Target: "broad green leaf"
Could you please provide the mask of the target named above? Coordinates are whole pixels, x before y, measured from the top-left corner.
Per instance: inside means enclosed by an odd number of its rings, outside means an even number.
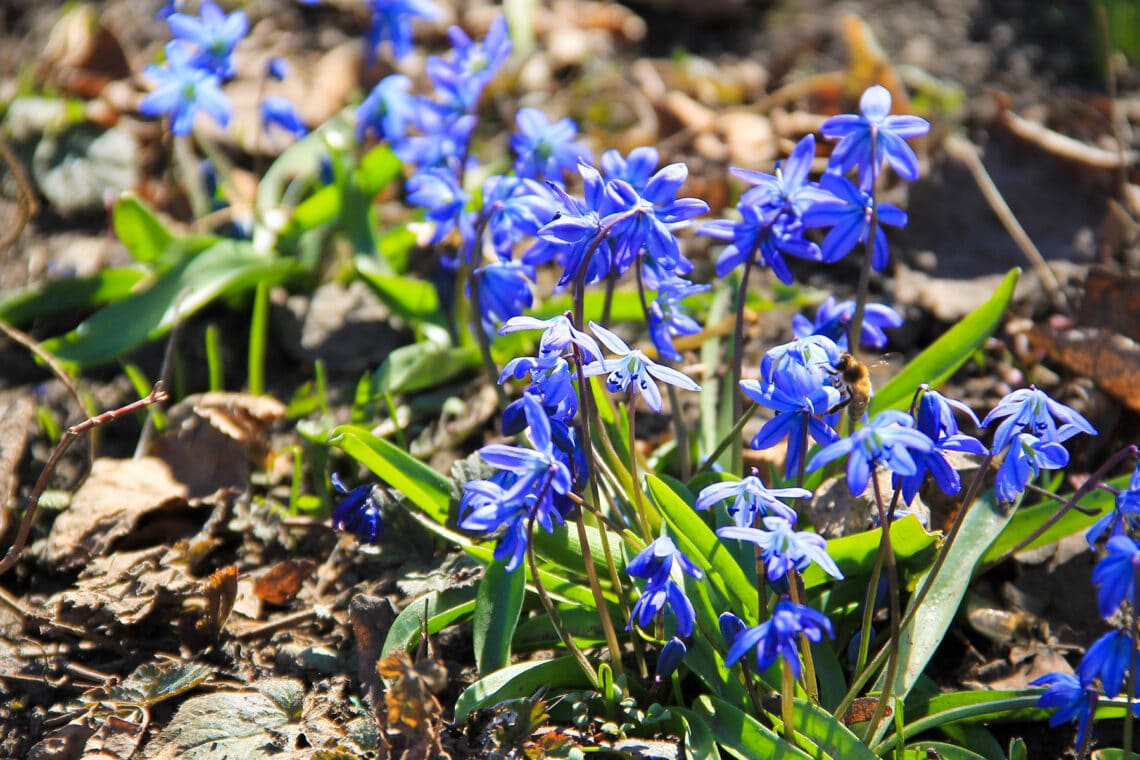
[[[287,187],[298,178],[314,178],[318,176],[322,160],[329,155],[329,144],[350,145],[354,139],[352,126],[344,115],[338,114],[307,135],[286,148],[272,163],[259,181],[255,203],[258,217],[263,219],[266,213],[279,208],[284,203]],[[325,221],[332,221],[340,211],[338,207]],[[316,194],[332,189],[331,195],[336,196],[335,188],[322,188]]]
[[[174,240],[174,236],[161,222],[153,212],[138,196],[131,192],[123,192],[115,201],[112,213],[112,221],[115,233],[127,250],[136,261],[147,264],[157,263],[167,254]]]
[[[600,616],[593,607],[559,605],[559,614],[566,629],[570,631],[581,647],[588,648],[604,644],[605,640]],[[556,648],[561,645],[561,641],[548,615],[543,614],[529,616],[518,624],[513,639],[514,652]],[[614,619],[615,626],[619,627],[620,619]]]
[[[906,726],[904,730],[909,737],[915,735],[916,731],[912,726],[921,726],[923,731],[946,723],[972,721],[987,722],[999,716],[1014,721],[1032,722],[1049,715],[1049,711],[1036,708],[1036,700],[1041,696],[1042,690],[964,690],[923,695],[916,693],[906,700],[904,711]]]
[[[1106,748],[1097,750],[1092,753],[1093,760],[1123,760],[1126,756],[1124,750],[1120,748]],[[1131,756],[1134,760],[1140,759],[1140,755],[1132,751]]]
[[[905,368],[875,393],[868,411],[872,417],[883,410],[907,408],[919,384],[925,383],[932,387],[937,387],[951,376],[993,333],[1001,323],[1006,309],[1011,300],[1021,269],[1012,269],[988,301],[948,330],[937,340],[907,364]]]
[[[479,674],[484,675],[510,664],[511,643],[520,615],[525,595],[526,568],[522,567],[516,568],[513,573],[506,570],[507,559],[494,561],[488,566],[485,574],[478,584],[478,592],[473,624],[473,637],[476,665]]]
[[[806,737],[822,751],[835,758],[846,760],[877,760],[877,756],[849,729],[833,715],[820,707],[804,700],[794,700],[793,725],[796,732]]]
[[[372,434],[369,430],[358,426],[345,425],[334,428],[329,438],[329,444],[340,448],[406,497],[433,520],[441,525],[447,523],[452,492],[451,481],[398,447]]]
[[[540,690],[551,690],[572,688],[585,689],[590,687],[590,683],[573,657],[566,656],[551,660],[526,662],[506,667],[479,680],[462,692],[455,705],[455,723],[463,726],[468,715],[475,710],[507,700],[531,697]]]
[[[682,718],[684,725],[684,747],[686,760],[720,760],[720,756],[712,730],[705,721],[702,715],[686,710]]]
[[[881,528],[828,540],[827,551],[846,577],[867,575],[871,572],[881,539]],[[893,548],[900,567],[927,567],[934,560],[933,551],[938,536],[926,531],[916,517],[910,516],[891,523],[891,539]],[[809,590],[834,580],[813,563],[803,572],[804,585]]]
[[[738,756],[749,759],[781,760],[788,758],[807,760],[810,756],[796,747],[790,745],[750,715],[717,698],[702,694],[695,703],[693,712],[711,728],[717,743]]]
[[[1115,495],[1097,488],[1085,496],[1080,503],[1081,508],[1094,510],[1095,514],[1087,515],[1075,510],[1070,510],[1040,536],[1027,545],[1027,550],[1051,543],[1076,533],[1085,531],[1102,516],[1115,507]],[[984,556],[984,563],[992,562],[1014,547],[1037,530],[1040,525],[1059,511],[1062,505],[1052,501],[1018,509],[1008,525]],[[1107,482],[1111,486],[1118,489],[1127,489],[1130,476],[1123,476]]]
[[[380,271],[374,256],[356,256],[355,261],[357,271],[382,301],[398,315],[414,326],[425,320],[440,321],[442,317],[438,295],[435,286],[428,282],[414,277],[384,274]]]
[[[537,553],[542,561],[559,567],[571,573],[584,574],[583,553],[576,526],[569,523],[555,527],[552,534],[538,528],[534,532],[534,542]],[[603,588],[609,589],[611,585],[602,544],[602,536],[597,528],[587,525],[586,531],[589,548]],[[626,558],[622,551],[623,539],[607,530],[610,548],[614,563],[619,575],[625,572]]]
[[[373,148],[365,155],[356,171],[357,181],[362,192],[369,196],[374,196],[387,186],[391,181],[400,175],[402,163],[387,144],[381,143]]]
[[[825,709],[833,709],[838,706],[847,690],[847,685],[843,667],[839,661],[837,654],[838,648],[832,642],[825,640],[811,645],[814,664],[819,684],[819,702]]]
[[[680,549],[704,571],[707,580],[729,604],[728,608],[737,611],[746,621],[757,621],[759,612],[757,593],[734,558],[716,535],[695,512],[690,504],[660,478],[650,475],[646,478],[648,492],[672,531]]]
[[[433,591],[422,597],[413,601],[399,613],[388,632],[382,648],[381,659],[397,651],[407,651],[417,642],[422,631],[432,635],[449,626],[466,619],[475,612],[477,589],[474,584],[450,588],[440,591]]]
[[[930,579],[928,571],[919,582],[919,589],[929,582],[930,590],[910,622],[900,633],[899,666],[892,684],[885,684],[885,667],[876,681],[875,690],[905,700],[943,638],[955,616],[969,584],[969,580],[990,545],[1009,522],[1012,511],[1003,511],[996,502],[993,490],[969,506],[958,534],[949,548],[947,558],[937,575]]]
[[[295,271],[295,264],[286,260],[276,260],[255,252],[248,242],[224,239],[194,257],[178,262],[146,287],[99,311],[68,334],[45,342],[44,347],[62,361],[90,365],[109,361],[149,340],[155,339],[167,333],[177,320],[187,318],[220,296],[252,289],[258,283],[277,283]]]
[[[918,757],[924,758],[937,757],[946,760],[988,760],[985,756],[971,751],[962,747],[942,742],[920,742],[913,745],[909,745],[906,749],[916,751]]]
[[[176,661],[164,661],[147,663],[138,667],[125,679],[111,688],[109,697],[113,700],[151,706],[166,699],[180,695],[191,690],[206,681],[214,672],[213,668],[199,663]]]
[[[39,284],[0,295],[0,320],[18,327],[40,319],[83,312],[104,304],[120,300],[128,296],[145,275],[140,269],[126,268],[109,268],[86,277],[71,278]]]
[[[436,386],[476,369],[480,366],[479,354],[475,348],[453,348],[428,340],[400,347],[392,351],[373,375],[373,382],[378,394],[408,393]]]

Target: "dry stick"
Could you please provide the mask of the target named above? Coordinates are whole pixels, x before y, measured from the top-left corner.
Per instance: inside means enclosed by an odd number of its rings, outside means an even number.
[[[37,513],[40,499],[59,461],[79,435],[89,430],[165,400],[169,397],[160,380],[146,397],[118,408],[87,419],[67,429],[60,441],[52,452],[29,496],[29,503],[16,539],[0,563],[0,576],[14,566],[27,541]]]
[[[297,624],[306,622],[317,617],[317,609],[307,609],[287,615],[235,634],[235,638],[239,640],[248,640],[262,637]]]
[[[172,373],[174,353],[183,324],[181,309],[184,300],[190,289],[183,289],[176,298],[173,307],[174,322],[164,350],[163,360],[159,371],[158,380],[164,387],[170,387],[172,383]],[[151,409],[147,415],[137,442],[133,458],[138,459],[142,457],[149,446],[151,438],[155,430],[154,413]]]
[[[10,227],[0,239],[0,253],[4,253],[19,237],[29,222],[39,211],[39,204],[34,191],[19,161],[5,140],[0,139],[0,155],[13,177],[19,189],[18,207],[15,224]]]
[[[54,356],[45,350],[33,337],[0,320],[0,330],[9,338],[24,347],[41,361],[46,364],[55,376],[65,387],[76,403],[81,414],[88,414],[78,387],[73,379]],[[88,440],[88,454],[89,460],[93,461],[95,457],[94,440]]]
[[[945,140],[944,147],[948,155],[965,165],[1000,222],[1026,257],[1049,296],[1055,308],[1067,312],[1070,308],[1067,299],[1055,274],[1014,215],[982,162],[977,149],[968,139],[958,135],[950,135]]]

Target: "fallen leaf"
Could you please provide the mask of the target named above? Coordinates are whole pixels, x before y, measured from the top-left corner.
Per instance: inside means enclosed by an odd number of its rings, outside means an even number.
[[[294,599],[302,587],[304,580],[310,576],[316,564],[313,560],[304,559],[298,560],[289,559],[277,563],[266,572],[254,579],[253,589],[256,596],[266,602],[276,605],[286,605]]]
[[[108,557],[100,557],[92,560],[77,582],[75,588],[61,592],[50,599],[48,605],[55,608],[57,619],[62,623],[89,627],[115,622],[132,626],[152,616],[161,615],[163,619],[173,619],[181,609],[185,599],[200,591],[200,583],[187,575],[181,567],[168,563],[172,555],[165,546],[135,552],[118,552]]]
[[[109,697],[114,700],[138,705],[151,706],[167,699],[181,695],[195,688],[203,683],[214,673],[214,669],[201,663],[167,660],[169,661],[147,663],[139,666],[121,682],[111,687]]]
[[[1140,342],[1140,274],[1121,274],[1099,267],[1092,267],[1088,272],[1085,283],[1085,291],[1075,318],[1078,325],[1111,330]]]
[[[28,393],[18,390],[7,390],[0,393],[0,509],[5,509],[14,503],[19,483],[17,470],[19,463],[25,452],[25,447],[35,419],[36,404]]]
[[[1044,350],[1047,356],[1075,373],[1091,379],[1101,388],[1132,410],[1140,411],[1140,343],[1110,330],[1095,328],[1077,328],[1066,330],[1055,330],[1045,325],[1033,325],[1028,334],[1031,344]]]
[[[181,520],[188,509],[186,486],[174,479],[169,468],[162,460],[151,457],[123,460],[100,458],[93,463],[90,476],[73,496],[70,508],[57,517],[47,540],[45,558],[56,570],[69,571],[85,566],[94,558],[106,554],[117,541],[134,533],[144,517],[161,518],[164,511],[171,520]],[[166,538],[174,530],[166,530]]]

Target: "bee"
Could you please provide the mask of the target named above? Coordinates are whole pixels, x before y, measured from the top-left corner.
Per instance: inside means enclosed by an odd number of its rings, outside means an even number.
[[[862,419],[866,412],[873,392],[869,368],[851,353],[844,352],[839,358],[831,371],[847,393],[847,397],[828,412],[833,413],[845,407],[852,421],[856,422]]]
[[[1028,612],[986,607],[977,607],[969,611],[968,618],[970,625],[977,631],[998,644],[1026,643],[1035,641],[1048,642],[1050,635],[1048,622]]]

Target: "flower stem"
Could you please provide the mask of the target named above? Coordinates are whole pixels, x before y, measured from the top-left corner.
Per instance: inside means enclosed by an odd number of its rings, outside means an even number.
[[[882,494],[876,474],[872,472],[871,479],[874,489],[876,506],[879,512],[882,531],[880,549],[885,557],[890,605],[890,627],[889,656],[882,693],[867,728],[865,742],[869,744],[877,732],[877,727],[884,717],[895,679],[899,660],[900,605],[896,562],[890,538],[890,515],[884,504]],[[890,512],[894,511],[893,499]]]
[[[1132,701],[1135,697],[1137,681],[1137,654],[1138,650],[1137,633],[1137,610],[1140,606],[1140,563],[1134,562],[1132,566],[1133,572],[1133,583],[1132,608],[1128,614],[1129,627],[1130,649],[1126,696],[1129,703],[1124,716],[1122,746],[1124,758],[1132,759],[1132,753],[1134,722],[1134,714]]]
[[[601,589],[590,546],[585,524],[585,518],[583,510],[579,509],[575,522],[582,551],[583,560],[596,606],[601,620],[604,635],[611,654],[612,667],[616,676],[620,677],[624,672],[621,656],[621,650],[607,604]],[[607,558],[609,553],[607,544]],[[600,534],[605,532],[599,529]]]
[[[738,440],[743,428],[759,408],[758,404],[752,404],[740,417],[726,436],[720,442],[716,448],[703,462],[695,474],[697,475],[710,470],[722,453],[732,444],[733,440]]]
[[[781,719],[783,723],[783,732],[785,740],[794,747],[795,742],[793,725],[794,705],[794,678],[789,663],[783,662],[781,668],[782,673],[781,706]]]
[[[730,391],[732,402],[732,420],[740,419],[742,412],[742,395],[739,388],[742,373],[743,353],[744,314],[748,283],[754,260],[755,246],[746,258],[737,296],[736,311],[733,338],[733,362]],[[730,439],[731,447],[731,458],[730,473],[741,474],[743,465],[742,459],[743,441],[737,433]]]
[[[811,643],[806,634],[800,633],[802,657],[804,664],[804,671],[803,675],[805,688],[810,700],[815,704],[819,704],[819,696],[818,681],[814,665],[814,660],[810,645]],[[789,570],[787,578],[791,600],[794,604],[802,605],[804,595],[801,588],[802,580],[794,568]]]
[[[848,338],[848,351],[857,357],[859,351],[862,328],[869,288],[870,275],[872,270],[874,246],[878,226],[877,211],[877,182],[879,175],[879,166],[873,163],[871,173],[870,193],[872,211],[864,257],[862,264],[856,297],[855,310],[849,325]],[[877,156],[877,132],[873,128],[870,132],[872,158]]]
[[[489,381],[496,391],[500,409],[505,411],[507,400],[505,391],[498,381],[498,371],[490,351],[490,340],[484,328],[480,290],[482,259],[482,238],[489,216],[483,215],[476,226],[475,235],[471,244],[470,267],[468,277],[470,281],[470,299],[472,307],[471,326],[479,346],[482,362]]]
[[[636,420],[636,398],[632,383],[628,393],[627,410],[629,437],[629,452],[630,472],[633,482],[633,500],[641,527],[643,538],[648,542],[653,540],[639,474],[635,424]]]

